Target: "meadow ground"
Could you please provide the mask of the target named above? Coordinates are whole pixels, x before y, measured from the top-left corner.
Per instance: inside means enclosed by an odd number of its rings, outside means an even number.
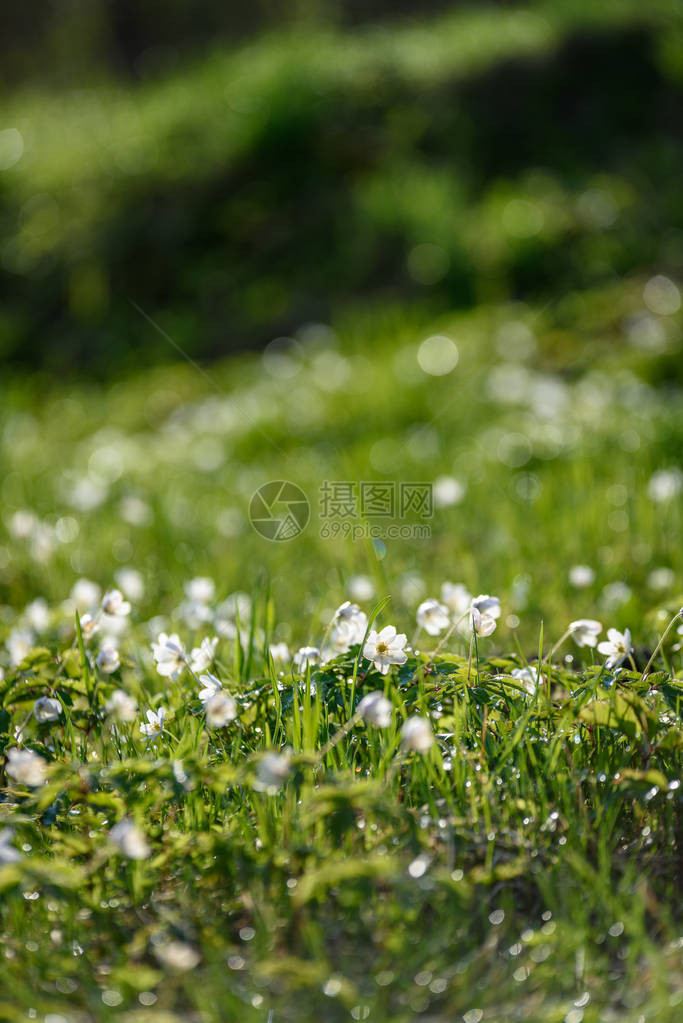
[[[16,128],[0,133],[3,296],[0,349],[8,358],[0,394],[0,1020],[43,1023],[334,1020],[584,1023],[676,1021],[683,1005],[680,924],[680,779],[683,619],[681,329],[680,133],[671,114],[681,90],[680,15],[670,3],[588,5],[575,1],[489,15],[459,10],[428,25],[267,38],[133,91],[105,86],[69,99],[20,96],[9,109]],[[515,145],[505,145],[505,117],[486,119],[491,71],[531,58],[530,78],[515,77],[532,113]],[[226,321],[253,346],[285,321],[289,338],[211,362]],[[577,91],[586,147],[578,147],[554,110]],[[573,49],[576,29],[598,31],[599,42]],[[307,296],[325,296],[319,324]],[[587,96],[605,105],[593,124]],[[26,372],[29,349],[41,371]]]
[[[680,947],[677,934],[681,661],[677,619],[648,669],[657,641],[680,607],[680,400],[664,377],[679,314],[652,313],[644,299],[676,298],[671,286],[651,278],[573,299],[571,315],[501,305],[423,326],[404,317],[361,323],[346,335],[310,328],[296,344],[211,368],[208,378],[190,365],[155,370],[115,387],[56,388],[38,404],[25,387],[10,390],[3,406],[3,741],[5,764],[2,817],[3,1015],[9,1019],[346,1019],[674,1020],[681,1000]],[[400,527],[429,526],[431,537],[387,539],[387,519],[334,519],[321,486],[367,480],[435,482],[433,516],[395,519]],[[287,476],[303,488],[312,507],[303,533],[282,543],[265,540],[248,521],[249,498],[262,483]],[[408,634],[385,675],[363,654],[370,624]],[[470,642],[468,604],[479,593],[495,595],[475,643]],[[360,698],[379,690],[390,702],[371,709],[359,714]],[[412,715],[429,722],[427,734],[401,730]],[[611,658],[594,646],[619,629]],[[579,626],[558,646],[570,623],[587,617],[604,627]],[[368,533],[355,541],[344,533],[351,523]],[[362,609],[334,614],[349,599]]]

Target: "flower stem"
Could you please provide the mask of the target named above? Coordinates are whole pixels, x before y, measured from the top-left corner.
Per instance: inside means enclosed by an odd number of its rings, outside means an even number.
[[[644,681],[658,653],[672,628],[678,619],[683,617],[683,608],[678,610],[669,623],[666,629],[662,635],[645,668],[641,676]]]

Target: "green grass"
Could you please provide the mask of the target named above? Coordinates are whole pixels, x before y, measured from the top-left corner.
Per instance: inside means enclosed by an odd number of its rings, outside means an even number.
[[[3,280],[0,351],[35,358],[35,373],[6,370],[0,378],[0,1019],[46,1023],[331,1020],[602,1023],[678,1020],[683,993],[680,934],[681,608],[683,604],[680,137],[672,113],[680,96],[680,14],[672,3],[624,3],[536,3],[531,10],[470,8],[421,24],[272,36],[133,90],[100,85],[79,95],[17,96],[6,104],[6,123],[24,133],[25,155],[0,180]],[[304,674],[291,661],[300,646],[324,646],[336,608],[349,598],[408,636],[408,661],[379,676],[357,643]],[[441,482],[456,492],[428,517],[326,519],[321,501],[326,484]],[[187,650],[216,635],[214,673],[237,703],[227,726],[209,729],[191,669],[172,680],[158,673],[150,646],[161,632],[178,633]],[[416,608],[449,582],[501,599],[495,632],[475,645],[459,628],[432,637],[417,629]],[[311,506],[307,528],[288,542],[268,542],[249,524],[249,501],[262,483],[286,479],[303,489]],[[633,635],[632,661],[608,670],[602,653],[564,636],[570,622],[585,617]],[[425,754],[401,750],[401,725],[412,714],[429,719],[437,740]],[[194,363],[185,359],[286,333],[287,349]],[[130,589],[131,614],[114,623],[98,615],[99,595],[116,584]],[[391,725],[376,729],[359,717],[359,700],[378,689],[392,702]],[[22,745],[45,760],[45,780],[29,788],[16,778],[14,749]],[[263,787],[263,758],[285,750],[289,767],[280,789]],[[442,336],[451,371],[432,375],[425,339]],[[133,720],[114,722],[109,701],[117,688],[138,704]],[[146,744],[138,725],[163,707],[165,731]],[[137,824],[133,834],[127,856],[108,836],[120,821]],[[43,697],[60,701],[57,719],[39,723],[33,707]],[[193,606],[187,584],[210,577],[216,591]],[[121,665],[105,673],[99,653],[112,643]],[[285,643],[290,654],[274,664],[268,647]],[[591,569],[580,587],[572,567]],[[394,537],[395,525],[422,531]]]
[[[682,406],[669,369],[679,357],[680,314],[645,314],[643,278],[563,297],[545,310],[496,304],[428,324],[401,308],[338,322],[338,336],[303,334],[289,379],[275,378],[261,358],[247,357],[203,369],[179,363],[106,388],[6,381],[1,414],[3,525],[0,555],[5,674],[0,722],[5,753],[28,716],[23,742],[49,761],[47,784],[28,790],[6,776],[0,813],[22,858],[0,867],[4,1018],[89,1019],[402,1020],[675,1020],[681,1004],[675,859],[680,852],[679,796],[681,660],[674,629],[644,682],[641,671],[681,600],[680,496],[654,501],[649,480],[679,462]],[[416,605],[448,579],[501,597],[503,615],[468,669],[469,644],[456,631],[434,658],[438,640],[419,633],[407,664],[382,679],[354,648],[306,677],[263,659],[268,641],[317,645],[358,572],[371,578],[377,599],[391,596],[377,620],[414,636]],[[322,537],[317,492],[322,480],[432,480],[453,474],[466,489],[461,503],[435,510],[429,540],[372,543]],[[109,677],[95,663],[103,635],[77,640],[67,596],[79,575],[108,587],[122,565],[140,570],[146,587],[116,643],[123,664]],[[190,671],[171,682],[157,674],[148,646],[161,629],[179,632],[189,650],[205,635],[221,634],[214,671],[238,702],[238,718],[225,728],[208,730]],[[247,524],[247,504],[256,486],[284,476],[305,488],[313,515],[303,535],[281,544],[266,542]],[[605,671],[603,657],[568,643],[547,659],[570,620],[582,617],[633,631],[636,670]],[[140,709],[167,708],[166,732],[146,746],[135,723],[112,726],[105,705],[115,686],[133,695]],[[435,378],[419,368],[417,345],[435,332],[455,339],[460,359],[451,374]],[[289,748],[292,769],[281,791],[270,793],[252,787],[264,750]],[[180,607],[186,580],[201,574],[217,580],[208,622],[198,625]],[[399,752],[400,725],[412,712],[431,718],[438,742],[427,755]],[[151,855],[139,861],[123,858],[105,835],[124,816],[143,828]],[[379,731],[351,719],[359,697],[383,688],[394,707],[391,727]],[[65,709],[59,721],[39,725],[29,716],[36,697],[56,694]],[[525,695],[511,671],[528,663],[538,672],[539,634],[545,662],[536,696]],[[12,666],[10,636],[25,626],[32,619],[34,652]],[[247,591],[253,603],[237,617],[215,607],[234,591]],[[593,566],[596,581],[578,591],[567,573],[578,562]],[[48,601],[47,623],[23,606],[39,595]],[[25,539],[16,535],[21,509],[34,512]],[[657,589],[652,569],[670,569]]]

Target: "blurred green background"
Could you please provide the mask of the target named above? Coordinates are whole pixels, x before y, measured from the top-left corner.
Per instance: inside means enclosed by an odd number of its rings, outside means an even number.
[[[0,352],[6,365],[111,378],[177,355],[130,305],[137,302],[191,355],[211,357],[261,346],[309,321],[337,322],[362,309],[423,306],[426,316],[512,298],[539,300],[650,270],[678,274],[683,260],[683,200],[679,182],[682,152],[683,34],[680,5],[674,2],[547,0],[522,7],[505,3],[355,3],[259,1],[253,4],[66,1],[7,6],[2,13],[0,76],[4,92],[0,147]]]
[[[318,617],[349,595],[349,578],[364,573],[404,618],[446,578],[499,594],[531,645],[542,617],[561,633],[568,618],[598,612],[622,626],[632,624],[657,602],[674,601],[680,576],[681,296],[683,261],[683,8],[676,2],[545,0],[523,6],[504,3],[180,3],[56,3],[3,9],[0,162],[0,583],[6,623],[36,592],[58,600],[81,574],[107,585],[118,566],[138,566],[149,579],[143,614],[167,609],[191,574],[214,574],[223,594],[273,583],[289,639],[312,640]],[[430,541],[389,543],[385,548],[319,537],[318,490],[324,480],[439,480],[452,495],[437,506]],[[249,497],[266,479],[292,479],[308,493],[313,513],[308,531],[290,544],[269,544],[249,528]],[[432,334],[452,339],[457,365],[426,365],[423,344]],[[596,579],[579,595],[567,579],[574,563],[590,564]]]

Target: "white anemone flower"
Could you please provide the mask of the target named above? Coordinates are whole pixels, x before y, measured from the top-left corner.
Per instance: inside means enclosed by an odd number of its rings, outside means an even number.
[[[22,857],[18,850],[11,845],[15,832],[13,828],[7,827],[0,832],[0,866],[20,861]]]
[[[607,633],[608,639],[600,643],[597,648],[599,653],[607,656],[606,666],[608,670],[619,667],[627,657],[631,654],[633,649],[631,639],[631,634],[628,628],[622,633],[612,627]]]
[[[145,583],[142,574],[137,570],[129,566],[124,566],[115,575],[115,579],[124,595],[131,600],[139,601],[143,598],[145,591]]]
[[[483,617],[486,615],[494,619],[498,619],[501,614],[500,600],[496,597],[482,594],[472,599],[472,607],[479,611]]]
[[[407,660],[407,655],[404,651],[408,637],[404,634],[397,634],[395,627],[388,625],[379,632],[372,630],[369,635],[363,650],[363,656],[372,661],[376,669],[382,674],[387,674],[391,665],[403,665]]]
[[[129,859],[140,860],[148,858],[151,853],[145,834],[130,818],[122,818],[110,831],[108,837],[118,848],[123,855]]]
[[[175,940],[155,947],[154,953],[158,961],[164,968],[174,972],[186,972],[194,969],[200,963],[200,955],[194,948],[185,942]]]
[[[90,613],[84,613],[80,618],[80,622],[81,630],[84,640],[90,638],[99,628],[99,624],[96,618],[94,618]]]
[[[12,666],[18,666],[26,657],[34,646],[35,640],[35,636],[33,632],[29,630],[13,630],[7,638],[6,645]]]
[[[210,667],[215,657],[215,652],[218,642],[218,637],[211,637],[213,638],[206,637],[202,640],[199,647],[192,649],[190,657],[190,669],[193,673],[198,675]]]
[[[528,694],[532,696],[535,695],[538,685],[538,675],[536,670],[530,666],[524,666],[526,667],[513,669],[510,674],[517,681],[523,686]],[[543,677],[540,679],[543,681]]]
[[[112,589],[103,595],[101,605],[104,614],[114,617],[125,617],[131,612],[131,604],[125,600],[121,591],[117,589]]]
[[[580,619],[570,623],[568,630],[575,643],[580,647],[588,646],[594,648],[597,644],[597,638],[603,627],[599,621],[588,619]]]
[[[106,704],[106,709],[109,715],[115,720],[122,723],[134,721],[137,716],[138,710],[137,701],[125,691],[121,689],[115,689]]]
[[[237,717],[238,710],[236,702],[233,697],[226,693],[221,691],[210,697],[205,703],[206,721],[209,728],[220,728],[225,726]]]
[[[42,597],[38,597],[24,608],[24,617],[29,626],[38,633],[44,632],[47,628],[49,624],[49,607],[46,600]]]
[[[154,658],[157,663],[157,670],[160,675],[168,677],[172,680],[176,679],[186,665],[186,655],[185,650],[177,634],[168,635],[163,632],[158,635],[157,642],[152,644],[152,650]]]
[[[56,720],[62,715],[62,705],[58,699],[47,697],[42,697],[34,702],[33,712],[36,719],[39,723],[45,723]]]
[[[448,628],[450,621],[448,613],[448,608],[437,600],[432,598],[428,598],[419,605],[417,609],[416,616],[418,626],[430,635],[433,636],[439,635],[444,629]]]
[[[307,665],[316,665],[320,659],[320,652],[319,648],[311,646],[306,646],[300,648],[294,655],[293,661],[296,668],[301,671],[305,671]]]
[[[108,645],[103,645],[98,654],[96,660],[97,667],[105,674],[111,674],[119,668],[121,663],[118,650],[112,646]]]
[[[210,699],[222,690],[222,684],[219,679],[210,673],[206,673],[199,676],[199,681],[203,687],[199,693],[199,699],[204,705]]]
[[[470,626],[471,630],[477,637],[484,638],[489,636],[495,631],[497,623],[494,617],[487,613],[481,613],[479,609],[473,605],[470,611]]]
[[[463,583],[452,583],[447,581],[442,584],[441,591],[441,600],[456,618],[465,614],[470,608],[473,598]]]
[[[20,784],[30,787],[40,787],[45,780],[46,760],[30,750],[14,748],[8,751],[6,768],[7,774]]]
[[[149,741],[157,738],[163,732],[166,713],[165,708],[161,707],[155,712],[149,708],[146,713],[147,721],[140,722],[140,731],[145,740]]]
[[[272,751],[265,754],[258,763],[255,779],[253,785],[255,790],[273,794],[285,783],[290,772],[291,765],[289,756],[285,753],[279,753]]]
[[[276,662],[287,662],[290,658],[290,650],[285,642],[272,643],[269,648],[272,659]]]
[[[196,577],[185,584],[184,588],[186,595],[192,603],[207,604],[213,601],[215,594],[215,584],[214,580],[208,577]]]
[[[393,706],[390,700],[385,697],[381,691],[374,691],[364,696],[358,704],[357,711],[361,716],[363,720],[377,728],[385,728],[391,725]]]
[[[452,476],[440,476],[434,482],[433,492],[434,504],[437,508],[452,506],[461,502],[465,494],[465,488],[462,483]]]
[[[570,584],[576,588],[584,588],[591,585],[595,579],[595,572],[590,566],[583,564],[576,564],[569,569],[569,578]]]
[[[375,587],[373,582],[368,576],[359,574],[351,577],[347,583],[348,591],[353,599],[359,601],[371,601],[375,594]]]
[[[401,730],[401,748],[405,751],[413,751],[425,754],[430,750],[434,742],[434,737],[430,721],[423,717],[415,715],[408,718],[404,723]]]
[[[367,616],[357,604],[346,601],[335,612],[333,628],[340,630],[345,642],[350,646],[359,643],[363,640],[367,627]]]
[[[91,612],[99,605],[102,591],[98,584],[86,578],[79,578],[72,588],[70,594],[71,600],[80,613]]]

